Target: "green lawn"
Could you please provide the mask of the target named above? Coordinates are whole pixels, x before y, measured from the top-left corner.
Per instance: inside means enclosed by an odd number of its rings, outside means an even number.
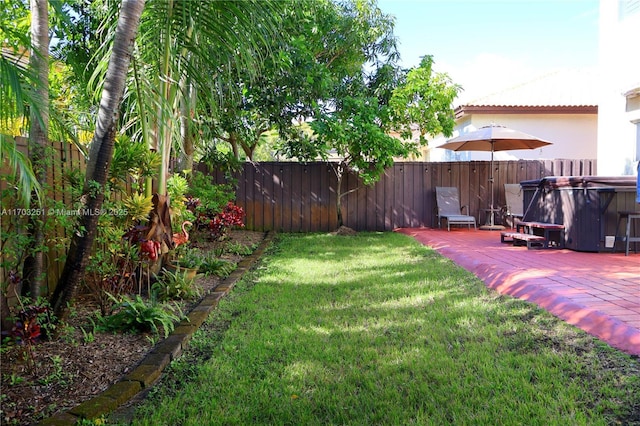
[[[240,282],[191,341],[189,350],[171,368],[163,380],[137,412],[135,425],[289,424],[296,425],[354,424],[513,425],[640,424],[640,362],[564,323],[531,304],[489,292],[480,280],[430,249],[405,236],[393,233],[360,233],[355,238],[317,234],[281,235],[256,271]]]

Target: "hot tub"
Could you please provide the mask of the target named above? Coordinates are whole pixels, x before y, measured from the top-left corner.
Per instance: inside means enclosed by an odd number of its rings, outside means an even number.
[[[615,236],[619,211],[640,210],[640,206],[635,202],[637,185],[635,176],[606,177],[596,176],[578,176],[562,177],[550,176],[542,179],[522,181],[525,216],[523,220],[565,224],[565,247],[576,251],[596,252],[622,250],[623,244],[619,237],[616,241],[615,248],[605,247],[605,236]]]

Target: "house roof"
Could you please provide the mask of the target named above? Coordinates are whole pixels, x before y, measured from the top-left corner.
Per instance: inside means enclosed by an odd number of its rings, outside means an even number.
[[[537,78],[476,99],[456,108],[456,119],[470,113],[518,113],[575,114],[583,113],[592,114],[597,113],[597,74],[595,70],[588,69],[558,71],[541,76]]]

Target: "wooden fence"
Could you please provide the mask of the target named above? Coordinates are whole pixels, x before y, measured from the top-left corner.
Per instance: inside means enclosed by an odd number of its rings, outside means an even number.
[[[485,161],[439,163],[427,162],[399,162],[385,172],[381,179],[374,186],[366,186],[353,174],[346,176],[343,186],[343,192],[357,189],[343,197],[342,206],[344,225],[357,230],[388,231],[398,227],[432,227],[437,225],[435,199],[435,186],[454,186],[459,188],[461,201],[479,221],[485,221],[485,211],[490,205],[489,178],[490,162]],[[246,228],[252,230],[274,230],[282,232],[313,232],[334,230],[337,226],[336,201],[336,178],[330,165],[323,163],[264,162],[255,164],[246,163],[243,170],[232,177],[237,180],[236,203],[246,210]],[[504,184],[536,179],[548,176],[583,176],[596,174],[596,160],[522,160],[494,162],[494,206],[505,206]],[[215,183],[227,183],[224,175],[218,172],[213,174]]]
[[[47,195],[50,199],[68,206],[72,205],[70,182],[64,176],[74,169],[85,170],[85,158],[76,146],[68,143],[52,141],[47,151],[48,163],[47,184],[48,188]],[[47,238],[49,242],[45,256],[45,268],[47,272],[47,289],[42,289],[42,293],[52,292],[62,271],[63,265],[63,260],[66,256],[66,245],[56,244],[68,240],[65,229],[54,221],[54,226],[47,230]],[[3,232],[21,232],[13,227],[17,222],[10,219],[8,211],[0,220]],[[16,146],[24,155],[28,157],[28,140],[21,137],[16,137]],[[0,211],[14,206],[15,197],[11,200],[0,198]],[[10,195],[15,196],[4,179],[0,179],[0,193],[7,189]],[[6,176],[10,171],[3,168],[4,164],[0,164],[0,176]],[[5,271],[0,268],[0,281],[5,277]],[[45,206],[46,210],[53,206]]]
[[[435,226],[435,186],[455,186],[459,188],[462,204],[469,206],[470,212],[480,220],[484,220],[482,209],[488,207],[490,198],[488,186],[490,162],[453,162],[447,163],[401,162],[388,169],[375,185],[367,187],[353,174],[345,176],[343,192],[354,190],[342,199],[344,224],[356,230],[386,231],[399,227]],[[243,170],[233,176],[237,183],[236,203],[245,209],[247,230],[275,230],[283,232],[313,232],[334,230],[337,226],[336,201],[336,179],[331,165],[324,163],[265,162],[255,164],[246,162]],[[579,176],[596,174],[596,160],[555,160],[551,161],[516,161],[494,162],[495,205],[504,206],[504,183],[513,183],[549,176]],[[66,143],[51,142],[51,159],[48,172],[49,198],[72,206],[70,183],[64,177],[72,169],[85,167],[84,155],[74,146]],[[53,291],[63,267],[66,254],[64,247],[51,242],[46,253],[47,289],[41,289],[45,295]],[[51,241],[69,241],[64,227],[56,226],[46,236]],[[24,154],[28,154],[27,139],[17,138],[17,146]],[[0,222],[3,231],[19,232],[9,229],[11,221],[3,217]],[[213,173],[215,183],[226,183],[223,173]],[[0,178],[0,190],[7,189],[7,182]],[[0,208],[9,205],[8,200],[0,200]],[[6,275],[0,268],[0,280]],[[0,174],[8,172],[3,169]]]

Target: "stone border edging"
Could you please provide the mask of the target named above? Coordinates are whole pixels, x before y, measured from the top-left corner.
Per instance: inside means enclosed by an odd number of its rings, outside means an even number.
[[[188,320],[182,320],[168,337],[156,345],[135,368],[100,394],[70,409],[55,414],[37,424],[43,426],[72,426],[82,419],[96,419],[111,413],[149,388],[159,380],[165,368],[174,360],[178,359],[186,348],[190,339],[217,306],[220,299],[230,292],[238,281],[255,265],[273,239],[273,233],[267,232],[259,246],[253,253],[240,261],[234,271],[224,279],[211,291],[187,314]]]

